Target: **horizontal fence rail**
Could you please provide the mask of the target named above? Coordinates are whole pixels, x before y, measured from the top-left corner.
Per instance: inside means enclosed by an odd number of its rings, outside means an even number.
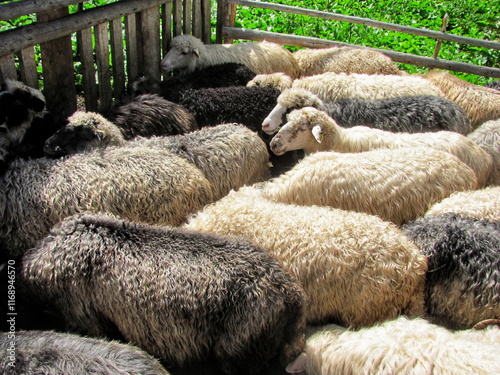
[[[313,48],[340,46],[353,46],[372,49],[385,54],[390,57],[396,62],[426,67],[443,69],[495,78],[500,78],[500,69],[422,56],[387,50],[355,45],[311,37],[306,37],[255,30],[242,29],[234,27],[235,10],[229,7],[238,5],[286,12],[290,13],[358,24],[420,36],[443,40],[480,47],[500,50],[500,42],[476,39],[447,33],[399,25],[367,19],[322,11],[312,10],[292,6],[249,0],[222,0],[218,3],[226,13],[220,16],[218,20],[224,20],[225,24],[220,26],[218,30],[220,34],[219,40],[245,39],[259,41],[266,40],[285,45]]]

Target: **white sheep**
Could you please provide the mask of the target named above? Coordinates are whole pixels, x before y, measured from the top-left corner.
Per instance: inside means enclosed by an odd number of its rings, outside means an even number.
[[[284,265],[304,288],[307,297],[306,316],[309,323],[336,322],[343,325],[357,327],[368,326],[386,319],[392,319],[402,313],[417,316],[423,314],[423,289],[428,261],[396,226],[373,215],[319,206],[303,206],[273,202],[264,197],[260,188],[244,187],[234,191],[190,217],[185,226],[190,229],[245,238],[266,249]]]
[[[500,186],[489,186],[481,189],[454,193],[441,201],[436,203],[429,208],[425,214],[425,216],[435,215],[445,213],[454,213],[476,218],[487,219],[493,221],[500,221]]]
[[[398,318],[372,327],[354,331],[333,324],[308,328],[309,337],[307,339],[305,351],[293,362],[287,366],[287,372],[292,374],[304,372],[309,375],[362,374],[421,375],[444,374],[476,374],[487,375],[500,373],[500,362],[498,358],[498,346],[500,342],[500,329],[496,326],[489,326],[483,330],[451,331],[420,318],[409,319],[405,317]]]
[[[325,104],[347,98],[366,98],[377,99],[404,96],[431,95],[444,96],[440,89],[422,77],[414,76],[379,75],[334,73],[324,73],[294,80],[291,88],[284,90],[278,98],[276,107],[271,111],[269,115],[263,122],[263,131],[274,133],[281,123],[283,115],[289,110],[309,105],[306,100],[311,93],[315,95]],[[287,90],[302,89],[307,91],[292,92]]]
[[[487,181],[486,184],[500,186],[500,119],[495,120],[489,120],[480,125],[473,131],[466,136],[472,140],[486,151],[492,155],[493,159],[493,168]]]
[[[440,88],[446,98],[457,103],[465,110],[469,117],[472,130],[473,130],[486,121],[500,118],[500,91],[487,87],[470,83],[454,75],[449,72],[432,69],[423,75],[423,78]]]
[[[199,39],[190,35],[180,35],[173,38],[170,44],[169,50],[161,62],[161,68],[167,72],[175,70],[183,74],[188,74],[208,66],[231,62],[244,64],[257,74],[281,72],[285,73],[294,79],[300,76],[300,69],[292,53],[280,45],[265,41],[257,43],[255,42],[246,42],[234,44],[212,44],[206,45]]]
[[[340,47],[331,47],[329,48],[306,48],[297,50],[293,54],[301,70],[301,77],[310,76],[327,72],[353,74],[351,73],[366,74],[376,74],[405,75],[406,73],[400,70],[390,57],[380,52],[366,48]]]
[[[274,88],[282,91],[288,88],[291,88],[293,83],[293,79],[289,76],[284,73],[278,73],[264,74],[258,74],[251,80],[247,83],[247,87],[257,86]]]
[[[381,149],[359,153],[318,152],[305,157],[289,171],[267,182],[263,188],[264,195],[272,201],[305,205],[320,205],[373,214],[398,225],[423,215],[431,205],[444,199],[454,192],[477,189],[477,179],[473,170],[452,154],[425,147]]]
[[[448,152],[456,156],[476,173],[479,187],[484,187],[493,167],[493,159],[491,155],[467,137],[456,132],[448,131],[417,133],[394,132],[362,126],[357,126],[346,128],[340,126],[324,112],[312,107],[305,107],[292,111],[288,116],[288,122],[279,130],[270,143],[270,147],[274,154],[281,155],[288,151],[303,149],[306,155],[319,151],[334,151],[346,153],[357,153],[382,148],[394,149],[404,147],[430,147],[437,150]]]

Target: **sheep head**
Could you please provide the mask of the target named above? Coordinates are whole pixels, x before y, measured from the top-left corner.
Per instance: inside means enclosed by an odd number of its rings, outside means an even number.
[[[301,88],[291,88],[283,91],[277,99],[277,104],[263,122],[262,127],[263,131],[268,134],[272,134],[276,132],[280,125],[285,122],[286,116],[288,114],[294,110],[305,107],[313,107],[323,111],[325,108],[323,101],[317,96],[309,91]]]
[[[178,71],[182,76],[194,72],[198,64],[198,61],[205,52],[206,48],[202,41],[197,38],[190,35],[181,35],[172,39],[168,53],[164,57],[161,62],[161,69],[167,72],[174,71]]]
[[[281,155],[287,151],[303,149],[306,154],[322,149],[319,144],[323,143],[325,124],[333,120],[324,112],[312,107],[305,107],[300,109],[292,111],[287,117],[288,121],[278,132],[271,141],[270,146],[273,153],[277,155]]]

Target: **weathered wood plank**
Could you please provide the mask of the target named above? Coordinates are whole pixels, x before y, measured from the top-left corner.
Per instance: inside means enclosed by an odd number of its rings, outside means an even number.
[[[203,20],[202,19],[202,15],[201,0],[193,0],[192,3],[192,34],[196,37],[200,39],[204,38],[203,37],[202,24]]]
[[[172,38],[172,4],[168,3],[161,6],[161,11],[162,33],[162,57],[167,53],[170,42]]]
[[[67,35],[48,42],[41,43],[40,45],[44,82],[44,93],[46,100],[46,106],[49,111],[63,115],[71,115],[76,109],[76,95],[71,36]],[[36,14],[39,23],[44,23],[51,24],[53,20],[66,16],[69,12],[67,7]]]
[[[174,37],[178,35],[182,34],[182,0],[173,0],[173,35]]]
[[[222,30],[222,36],[227,36],[232,38],[259,41],[265,40],[283,45],[290,45],[311,48],[322,48],[336,46],[347,46],[361,48],[368,48],[383,53],[392,58],[393,61],[408,64],[427,67],[428,68],[436,68],[490,77],[500,78],[500,69],[481,66],[446,60],[436,59],[398,52],[390,50],[378,49],[337,42],[317,38],[275,33],[263,31],[235,28],[224,27]]]
[[[0,56],[16,52],[25,48],[61,37],[86,28],[110,21],[123,16],[141,11],[152,6],[166,3],[172,0],[123,0],[118,2],[105,5],[82,12],[78,12],[49,23],[36,23],[0,33]]]
[[[92,28],[82,30],[77,33],[77,37],[79,48],[79,53],[82,69],[83,92],[85,103],[85,107],[87,111],[98,112],[98,97],[96,81],[96,70],[94,60],[93,38],[92,33]]]
[[[125,63],[123,37],[122,19],[118,18],[110,22],[110,31],[111,53],[112,58],[113,80],[113,95],[115,98],[119,98],[123,96],[125,92],[126,77],[125,74]]]
[[[8,79],[17,80],[18,80],[18,75],[17,70],[15,64],[14,56],[11,54],[8,55],[0,57],[0,83]]]
[[[190,34],[191,32],[191,18],[192,0],[183,0],[183,33],[186,34]]]
[[[48,11],[62,7],[79,3],[82,0],[52,0],[48,1],[30,0],[23,0],[15,2],[11,2],[7,4],[0,4],[0,21],[5,20],[17,18],[28,14],[41,12]]]
[[[102,112],[110,108],[112,104],[112,96],[111,77],[109,57],[110,53],[109,47],[108,30],[108,23],[104,23],[94,26],[94,32],[95,44],[98,78],[99,106],[99,111]]]
[[[127,66],[128,82],[129,84],[137,79],[139,75],[138,59],[137,54],[137,42],[136,29],[137,31],[136,22],[136,18],[135,14],[125,16],[125,30],[126,46]]]
[[[150,77],[158,81],[162,80],[161,79],[160,62],[161,58],[160,43],[160,15],[158,6],[149,8],[142,11],[142,23],[143,45],[144,65],[143,72],[146,77]]]
[[[211,22],[211,1],[209,0],[202,0],[202,14],[203,24],[202,29],[203,35],[202,37],[205,44],[210,44],[211,42],[212,35]]]
[[[37,67],[35,54],[34,47],[28,47],[18,53],[20,73],[21,75],[21,80],[29,86],[34,88],[39,89],[39,85]]]

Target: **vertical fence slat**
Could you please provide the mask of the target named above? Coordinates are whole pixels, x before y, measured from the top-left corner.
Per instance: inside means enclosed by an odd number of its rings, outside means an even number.
[[[0,57],[0,77],[1,81],[7,80],[8,79],[17,80],[18,78],[18,74],[15,65],[14,55],[10,54],[2,57]]]
[[[75,79],[73,63],[73,53],[71,35],[69,35],[47,42],[40,44],[41,56],[44,81],[44,93],[46,100],[47,109],[52,112],[64,115],[71,115],[76,109],[76,98]],[[37,22],[48,22],[65,16],[69,14],[68,6],[37,14]]]
[[[171,29],[172,31],[172,4],[170,2],[166,4],[162,4],[161,9],[162,34],[162,56],[164,56],[167,52],[172,36]]]
[[[182,34],[182,0],[173,0],[173,35],[174,37],[178,35]]]
[[[158,6],[155,6],[142,11],[142,31],[143,37],[144,73],[145,76],[150,77],[158,81],[161,81],[160,60],[160,15]]]
[[[138,72],[137,44],[136,29],[137,31],[136,18],[134,13],[125,17],[125,29],[126,47],[127,65],[128,83],[129,85],[138,78],[139,73]]]
[[[192,0],[183,0],[183,16],[182,20],[183,28],[183,33],[186,34],[190,34],[191,32],[191,18],[192,4]]]
[[[143,50],[144,52],[143,41],[142,18],[142,14],[140,13],[136,13],[136,34],[137,52],[138,68],[139,72],[139,76],[143,75],[144,73],[144,68],[143,70],[144,62],[144,57]]]
[[[34,47],[28,47],[18,53],[20,72],[21,76],[21,80],[29,86],[34,88],[39,89],[39,85],[37,67],[35,54]]]
[[[79,52],[82,69],[81,75],[82,73],[83,92],[86,110],[94,112],[98,111],[98,98],[96,80],[96,71],[94,61],[94,55],[93,42],[92,29],[88,28],[77,33],[77,37],[79,48]]]
[[[202,37],[205,44],[210,44],[211,42],[212,35],[211,26],[211,1],[209,0],[202,0],[202,18],[203,22],[202,31]]]
[[[103,23],[94,27],[94,33],[96,49],[96,58],[98,70],[98,78],[99,82],[98,86],[99,90],[99,111],[103,111],[111,107],[112,101],[111,74],[110,69],[109,54],[108,23]]]
[[[196,37],[200,39],[202,39],[203,35],[201,34],[203,33],[202,28],[202,15],[201,0],[192,0],[192,34]]]
[[[113,80],[113,96],[117,99],[123,96],[125,92],[125,60],[124,55],[123,40],[122,19],[121,18],[110,21],[110,30],[111,52],[112,58]]]

